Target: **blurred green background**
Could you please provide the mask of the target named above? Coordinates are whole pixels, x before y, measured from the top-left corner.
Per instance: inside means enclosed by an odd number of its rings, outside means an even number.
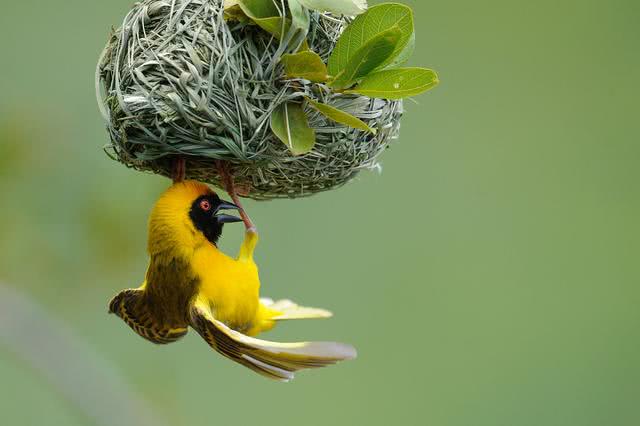
[[[285,324],[267,336],[272,339],[335,339],[355,343],[361,356],[355,361],[325,370],[302,373],[291,385],[272,383],[213,353],[193,332],[178,344],[157,348],[132,333],[121,321],[106,314],[106,302],[120,289],[140,284],[146,267],[146,217],[155,198],[170,183],[164,178],[131,171],[107,158],[100,148],[108,141],[94,98],[94,68],[111,26],[119,26],[131,0],[49,2],[26,0],[4,3],[0,16],[0,281],[41,307],[49,320],[25,325],[4,311],[4,338],[0,342],[0,423],[8,425],[126,425],[129,421],[113,398],[135,394],[134,410],[150,410],[156,421],[172,425],[369,425],[508,426],[640,425],[640,289],[640,140],[638,107],[640,67],[640,3],[636,1],[404,1],[416,10],[418,48],[413,63],[438,70],[442,84],[407,107],[401,140],[383,156],[384,174],[367,173],[343,189],[304,200],[246,204],[263,233],[258,255],[265,294],[330,308],[337,314],[331,321]],[[111,420],[100,423],[85,404],[73,400],[51,374],[88,382],[74,391],[109,411]],[[63,326],[80,347],[60,342],[67,356],[37,336]],[[65,368],[38,367],[15,346],[18,338],[48,362]],[[240,226],[228,229],[221,246],[234,253],[242,235]]]

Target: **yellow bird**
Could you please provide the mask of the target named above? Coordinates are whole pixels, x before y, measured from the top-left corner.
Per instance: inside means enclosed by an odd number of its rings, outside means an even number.
[[[254,229],[248,229],[237,259],[233,259],[218,249],[217,243],[225,223],[240,222],[240,218],[222,213],[223,210],[239,209],[236,205],[222,200],[206,185],[192,180],[174,184],[161,196],[153,208],[148,222],[148,250],[150,261],[144,282],[139,288],[124,290],[114,297],[109,305],[109,311],[120,317],[137,333],[153,343],[164,344],[173,342],[184,336],[190,327],[196,330],[213,349],[225,356],[271,379],[289,382],[298,370],[325,366],[357,357],[355,349],[349,345],[331,342],[276,343],[250,337],[272,328],[278,320],[325,318],[332,316],[327,310],[301,307],[288,300],[275,302],[259,297],[260,284],[257,267],[253,259],[253,253],[259,237]]]

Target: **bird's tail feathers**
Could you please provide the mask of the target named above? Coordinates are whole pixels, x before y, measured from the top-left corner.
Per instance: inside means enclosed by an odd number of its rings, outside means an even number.
[[[289,320],[312,319],[321,319],[330,318],[333,316],[332,312],[324,309],[301,306],[290,300],[286,299],[275,301],[268,298],[260,299],[261,303],[265,308],[273,313],[268,319],[276,321]]]
[[[296,372],[300,370],[323,367],[334,364],[341,361],[353,359],[357,356],[356,350],[350,345],[332,342],[315,342],[281,343],[262,340],[250,337],[231,329],[213,317],[208,309],[195,306],[191,312],[191,324],[207,342],[214,349],[223,355],[270,379],[287,382],[293,379]]]

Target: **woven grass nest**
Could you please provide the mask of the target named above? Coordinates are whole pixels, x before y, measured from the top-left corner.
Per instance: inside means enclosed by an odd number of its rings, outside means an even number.
[[[105,148],[108,154],[128,167],[172,177],[175,159],[182,158],[186,161],[186,177],[220,186],[222,182],[216,166],[218,159],[229,165],[240,195],[254,199],[297,198],[336,188],[353,179],[362,169],[377,169],[379,156],[398,135],[403,101],[371,98],[362,95],[335,93],[326,86],[301,79],[285,79],[279,57],[297,47],[286,46],[257,26],[246,22],[231,22],[225,18],[223,0],[145,0],[135,4],[118,30],[114,31],[100,59],[96,79],[99,103],[110,135],[110,144]],[[299,101],[304,97],[333,106],[358,118],[378,131],[374,134],[331,121],[307,105],[305,111],[316,134],[316,143],[311,152],[296,156],[270,131],[270,118],[275,108],[287,101]],[[313,11],[307,40],[309,47],[326,61],[349,19]]]

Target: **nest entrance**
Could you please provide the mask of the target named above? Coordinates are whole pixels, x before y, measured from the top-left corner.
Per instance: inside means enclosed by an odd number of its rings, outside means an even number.
[[[111,37],[98,66],[96,81],[99,101],[111,139],[106,152],[129,167],[172,177],[175,158],[185,158],[186,178],[223,186],[216,161],[222,160],[229,165],[240,195],[260,199],[306,196],[338,187],[352,179],[360,170],[376,168],[378,157],[399,132],[402,103],[353,95],[335,94],[323,85],[301,80],[284,80],[278,61],[283,51],[278,41],[257,27],[247,23],[225,21],[222,0],[145,0],[136,4],[126,16],[122,25]],[[299,100],[306,97],[334,106],[359,118],[380,131],[374,135],[333,122],[314,110],[308,109],[309,123],[316,131],[317,141],[311,153],[294,157],[285,145],[271,132],[269,124],[272,111],[283,102]],[[347,21],[324,14],[313,13],[308,43],[324,60],[328,58]]]

